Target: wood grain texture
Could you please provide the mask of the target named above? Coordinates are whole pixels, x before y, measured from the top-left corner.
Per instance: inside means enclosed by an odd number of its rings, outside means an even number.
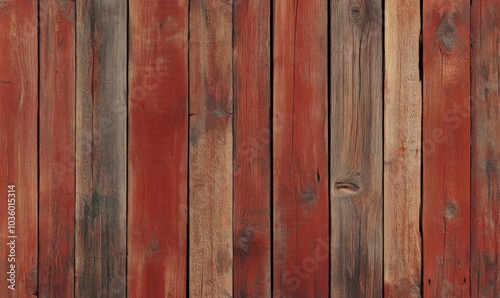
[[[325,297],[329,296],[328,273],[329,269],[328,252],[329,235],[328,194],[328,24],[327,16],[328,8],[326,0],[302,1],[274,1],[274,58],[273,155],[273,189],[274,211],[273,273],[274,293],[275,297]]]
[[[0,93],[2,98],[0,102],[0,142],[1,146],[0,163],[0,190],[3,198],[0,208],[0,220],[1,224],[0,237],[4,243],[0,248],[0,267],[5,273],[0,282],[0,297],[29,297],[37,295],[37,256],[38,188],[37,153],[38,143],[37,138],[38,114],[38,65],[37,2],[26,0],[13,1],[9,0],[0,1]],[[8,288],[7,275],[11,264],[15,265],[15,291]],[[8,229],[9,211],[15,211],[15,227],[14,234],[10,234]],[[10,240],[15,240],[15,262],[9,262],[10,248],[8,244]],[[8,185],[15,185],[15,198],[8,195]],[[15,209],[8,210],[9,199],[15,199]],[[7,236],[18,236],[9,240]]]
[[[74,253],[75,187],[75,54],[75,2],[63,0],[41,0],[39,9],[40,21],[40,91],[39,166],[40,174],[39,181],[40,185],[39,204],[39,268],[38,297],[72,297],[74,293]]]
[[[235,107],[234,126],[234,223],[234,297],[269,297],[271,293],[270,224],[271,167],[270,92],[270,16],[271,2],[262,0],[255,1],[239,0],[234,3],[233,47],[234,59],[234,103]]]
[[[384,223],[384,297],[421,297],[421,246],[420,223],[421,191],[421,125],[422,109],[421,84],[419,73],[420,3],[415,1],[386,0],[385,5],[385,83],[384,112]]]
[[[128,157],[129,165],[128,188],[128,289],[127,294],[131,297],[186,297],[187,229],[187,221],[188,109],[188,43],[188,1],[130,0],[129,81],[129,146]]]
[[[127,137],[126,133],[127,125],[127,2],[116,0],[84,0],[77,2],[77,29],[76,116],[76,186],[77,190],[76,207],[76,297],[124,297],[126,290],[126,241]]]
[[[469,261],[470,257],[470,111],[470,36],[469,1],[457,0],[453,1],[425,1],[423,7],[423,183],[423,215],[422,219],[423,239],[423,279],[425,297],[468,297],[470,293]]]
[[[382,15],[381,0],[350,1],[346,0],[336,0],[331,2],[331,51],[332,57],[331,86],[331,179],[330,183],[331,197],[331,250],[331,288],[333,297],[381,297],[383,284],[382,269],[383,264],[382,209],[382,141],[382,108],[383,60]]]
[[[471,206],[472,210],[471,229],[471,297],[500,297],[500,152],[500,116],[499,72],[500,66],[500,0],[480,0],[472,2],[471,12],[472,30],[471,84],[472,114],[472,136],[471,140],[472,156],[471,171],[472,191]]]
[[[233,178],[233,109],[232,26],[233,2],[225,0],[198,0],[190,2],[190,14],[189,18],[190,30],[189,57],[190,101],[189,161],[189,297],[232,297],[233,277],[233,232],[232,224],[233,210],[232,206]]]

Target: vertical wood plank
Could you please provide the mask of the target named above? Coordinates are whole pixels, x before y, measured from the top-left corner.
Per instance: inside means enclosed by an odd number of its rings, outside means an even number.
[[[76,119],[76,186],[77,190],[76,205],[76,297],[124,297],[126,290],[126,228],[127,138],[126,134],[127,122],[127,82],[126,78],[127,52],[127,2],[116,0],[85,0],[77,2],[77,28]]]
[[[470,295],[469,261],[470,257],[470,103],[470,2],[465,0],[425,1],[423,7],[423,91],[423,225],[423,244],[424,296],[429,297],[466,297]]]
[[[232,203],[233,179],[233,107],[232,26],[233,2],[225,0],[196,0],[190,2],[189,30],[190,30],[189,54],[190,102],[189,159],[189,297],[232,297],[233,275]]]
[[[187,204],[188,110],[188,79],[187,75],[188,44],[188,1],[130,0],[129,83],[129,163],[128,244],[128,296],[133,297],[186,297]]]
[[[500,58],[499,54],[500,46],[500,0],[478,0],[472,2],[471,12],[472,30],[472,55],[471,59],[472,75],[471,85],[472,105],[472,171],[472,213],[471,224],[472,254],[471,297],[494,297],[500,295],[500,160],[500,127],[499,80]]]
[[[6,0],[0,2],[0,93],[2,97],[0,101],[0,140],[2,151],[0,155],[0,188],[3,198],[0,208],[0,238],[4,244],[0,246],[0,268],[6,273],[0,282],[0,297],[28,297],[37,295],[37,230],[38,216],[37,212],[38,200],[37,142],[38,110],[38,65],[37,2],[28,0]],[[7,275],[11,265],[15,266],[14,290],[8,288],[9,283]],[[15,257],[10,251],[15,245]],[[9,223],[14,216],[15,226]],[[10,241],[15,242],[11,248]],[[8,185],[16,185],[9,189]]]
[[[328,177],[328,24],[327,16],[328,8],[326,0],[312,1],[274,1],[274,98],[273,117],[274,217],[273,268],[274,296],[279,297],[328,297],[329,250]]]
[[[383,281],[382,272],[383,259],[382,214],[382,141],[382,86],[383,82],[382,39],[382,21],[381,0],[350,1],[346,0],[333,0],[331,4],[331,47],[332,51],[331,98],[331,206],[332,223],[331,286],[333,297],[381,297]]]
[[[419,75],[420,2],[416,1],[410,1],[386,0],[385,5],[385,74],[384,123],[385,130],[384,141],[384,297],[421,297],[421,247],[420,224],[421,189],[421,120],[422,112],[421,83]]]
[[[234,102],[235,106],[234,133],[234,260],[234,297],[269,297],[271,293],[270,226],[271,164],[270,95],[270,14],[271,2],[262,0],[255,1],[237,0],[234,4],[234,43]]]
[[[40,112],[39,163],[40,167],[39,228],[39,266],[38,297],[72,297],[74,293],[74,238],[75,202],[75,39],[75,1],[47,0],[41,0],[39,12],[40,20]]]

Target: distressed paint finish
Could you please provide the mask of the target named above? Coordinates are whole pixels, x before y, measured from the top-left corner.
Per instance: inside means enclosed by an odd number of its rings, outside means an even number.
[[[233,284],[233,232],[232,223],[233,211],[232,207],[233,191],[233,109],[232,26],[233,2],[225,0],[191,0],[189,21],[190,27],[189,59],[190,97],[189,163],[189,297],[231,297]]]
[[[423,12],[423,159],[423,214],[422,221],[423,243],[423,289],[425,297],[468,297],[470,293],[469,265],[470,253],[470,103],[470,36],[469,1],[464,0],[446,1],[424,1]]]
[[[234,233],[234,297],[269,297],[271,293],[270,224],[271,166],[270,93],[270,15],[271,3],[266,0],[251,1],[247,0],[239,0],[234,3],[233,47],[234,59],[234,100],[235,104],[234,133]]]
[[[384,297],[421,297],[421,247],[420,224],[421,190],[421,121],[422,111],[421,82],[419,75],[420,2],[416,1],[410,1],[386,0],[385,5],[385,60],[384,137],[384,219],[384,288]]]
[[[383,284],[382,269],[383,265],[382,206],[382,141],[382,100],[383,68],[382,9],[380,0],[368,0],[358,1],[336,0],[331,2],[331,51],[332,55],[331,82],[331,179],[330,183],[331,197],[331,283],[332,297],[381,297]]]
[[[122,297],[126,291],[126,202],[127,178],[126,174],[127,162],[127,132],[127,79],[127,3],[119,0],[85,0],[77,2],[77,33],[76,110],[76,253],[76,297],[91,297],[95,296]]]
[[[273,273],[274,293],[275,297],[325,297],[329,296],[328,273],[329,269],[328,250],[329,237],[328,218],[328,29],[328,7],[327,0],[299,1],[274,1],[274,58],[273,156],[274,240]]]
[[[38,219],[37,150],[37,112],[38,100],[37,89],[38,55],[37,38],[37,2],[25,0],[14,1],[5,0],[0,2],[0,92],[1,96],[0,105],[0,142],[1,146],[0,163],[0,189],[3,199],[0,208],[0,220],[1,224],[0,237],[4,243],[0,248],[0,267],[5,273],[0,282],[0,297],[28,297],[37,295],[37,223]],[[9,249],[7,238],[9,234],[7,228],[8,216],[8,188],[10,184],[15,184],[16,209],[15,213],[16,273],[16,285],[15,292],[7,288],[7,272],[10,265],[8,261]]]
[[[499,72],[500,64],[500,0],[479,0],[472,2],[471,18],[472,22],[472,52],[471,63],[472,71],[471,90],[472,108],[472,166],[471,173],[472,177],[471,224],[471,255],[471,297],[495,297],[500,295],[500,151],[500,116]]]
[[[39,217],[39,264],[38,297],[72,297],[74,293],[74,254],[75,186],[75,49],[75,2],[63,0],[41,0],[40,6],[40,89],[39,168],[40,172]]]
[[[188,1],[130,0],[129,80],[129,149],[128,154],[129,168],[128,187],[129,193],[128,216],[128,296],[133,297],[186,297],[187,196],[188,100],[187,71]]]

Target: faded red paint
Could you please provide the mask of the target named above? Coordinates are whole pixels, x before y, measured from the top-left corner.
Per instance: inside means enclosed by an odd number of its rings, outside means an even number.
[[[129,80],[129,150],[128,155],[129,169],[128,240],[128,294],[132,297],[182,297],[186,296],[187,190],[188,119],[187,56],[187,31],[188,1],[132,1],[130,3]]]
[[[469,106],[470,82],[469,62],[470,58],[470,33],[469,2],[464,0],[448,1],[435,1],[423,2],[423,72],[423,200],[423,289],[425,297],[469,296],[470,291],[469,261],[470,257],[470,114]]]

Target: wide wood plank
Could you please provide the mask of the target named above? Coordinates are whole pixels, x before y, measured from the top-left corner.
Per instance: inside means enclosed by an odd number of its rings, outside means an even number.
[[[470,36],[469,1],[463,0],[444,1],[432,0],[424,2],[423,9],[423,211],[422,223],[423,241],[423,279],[425,297],[468,297],[470,293],[470,277],[469,270],[470,248],[470,112]]]
[[[386,0],[385,5],[385,63],[384,134],[384,297],[421,297],[421,247],[420,224],[421,189],[421,119],[422,111],[421,82],[419,75],[420,3],[416,1]]]
[[[238,297],[269,297],[271,289],[270,228],[271,163],[270,96],[270,16],[271,2],[266,0],[251,1],[241,0],[234,3],[234,38],[233,42],[234,56],[234,101],[235,105],[234,132],[234,266],[234,295]]]
[[[119,0],[84,0],[77,2],[76,109],[76,277],[76,297],[123,297],[126,291],[126,243],[127,137],[127,78],[127,2]]]
[[[232,131],[233,111],[232,24],[233,4],[231,0],[197,0],[190,3],[189,25],[190,29],[189,58],[190,99],[189,162],[189,297],[232,297],[233,277],[233,233],[232,223],[233,211],[232,207],[233,177],[233,135]]]
[[[0,267],[4,274],[0,282],[0,297],[28,297],[37,295],[37,262],[38,188],[37,153],[38,143],[37,138],[38,116],[38,51],[37,2],[29,0],[5,0],[0,2],[0,142],[1,146],[0,163],[0,189],[3,198],[0,208],[0,237],[3,243],[0,247]]]
[[[188,47],[188,1],[130,0],[129,80],[129,142],[128,160],[129,164],[128,187],[128,296],[133,297],[186,297],[187,204],[188,112],[188,79],[187,75]]]
[[[75,46],[75,1],[43,0],[40,3],[40,89],[39,168],[40,172],[39,223],[39,266],[38,297],[72,297],[74,293],[74,238],[75,202]]]
[[[273,156],[273,193],[274,207],[273,271],[274,297],[327,297],[329,293],[329,257],[328,155],[328,0],[316,0],[312,1],[274,1],[274,57]]]
[[[500,67],[500,0],[474,0],[472,4],[471,18],[472,26],[471,88],[472,104],[472,162],[472,169],[471,228],[471,268],[471,297],[494,297],[500,295],[500,149],[500,120],[499,116],[500,110],[500,75],[499,71]]]
[[[383,72],[382,9],[380,0],[365,0],[359,1],[337,0],[331,2],[331,52],[332,56],[331,75],[331,176],[330,184],[331,196],[331,283],[332,297],[381,297],[383,284],[382,273],[383,262],[382,209],[382,141],[382,97]]]

